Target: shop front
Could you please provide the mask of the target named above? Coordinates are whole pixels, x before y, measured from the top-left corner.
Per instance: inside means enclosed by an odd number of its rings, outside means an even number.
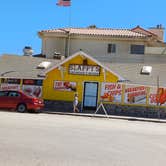
[[[26,93],[30,95],[36,96],[37,97],[42,98],[42,84],[43,80],[39,79],[31,79],[15,78],[0,78],[1,81],[0,86],[0,90],[22,90]]]
[[[79,103],[81,103],[81,109],[84,110],[93,110],[97,108],[98,103],[100,100],[100,91],[102,82],[112,82],[116,83],[119,79],[119,76],[114,73],[108,68],[104,66],[99,62],[93,58],[81,51],[64,60],[64,61],[55,66],[47,71],[46,72],[46,77],[44,81],[43,82],[43,98],[46,100],[52,100],[62,102],[67,102],[72,103],[74,96],[75,93],[78,93]]]

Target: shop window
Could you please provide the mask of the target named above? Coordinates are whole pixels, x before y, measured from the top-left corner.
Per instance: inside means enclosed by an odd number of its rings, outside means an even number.
[[[1,83],[8,83],[8,79],[6,78],[2,78],[1,81]]]
[[[6,78],[2,78],[1,83],[15,84],[20,84],[21,80],[20,79],[16,79]]]
[[[130,53],[133,54],[144,54],[145,47],[143,46],[145,45],[131,45],[130,49]]]
[[[39,86],[42,86],[43,82],[43,80],[35,80],[35,84]]]
[[[24,79],[23,82],[24,85],[34,85],[35,84],[35,80],[31,79]]]
[[[116,44],[108,44],[107,52],[110,53],[116,53]]]
[[[24,79],[23,81],[23,85],[35,85],[42,86],[43,80],[38,80],[28,79]]]
[[[8,82],[8,84],[20,84],[21,80],[20,82],[20,79],[10,79],[9,77]]]

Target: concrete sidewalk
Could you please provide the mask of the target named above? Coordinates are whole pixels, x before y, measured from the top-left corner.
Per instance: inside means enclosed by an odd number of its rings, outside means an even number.
[[[118,119],[132,121],[138,121],[149,122],[162,123],[166,123],[166,119],[162,119],[146,118],[137,117],[121,116],[109,115],[95,114],[79,113],[75,113],[63,112],[47,111],[42,111],[42,113],[53,114],[61,115],[76,116],[88,117],[97,118],[105,118],[114,119]]]

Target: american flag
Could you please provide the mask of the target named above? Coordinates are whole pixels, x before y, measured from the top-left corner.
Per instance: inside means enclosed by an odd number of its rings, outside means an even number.
[[[58,0],[57,5],[60,6],[70,6],[71,4],[71,0]]]

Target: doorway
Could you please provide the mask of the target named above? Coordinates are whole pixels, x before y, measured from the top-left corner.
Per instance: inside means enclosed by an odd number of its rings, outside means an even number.
[[[83,102],[83,109],[90,110],[95,110],[97,107],[98,91],[98,84],[100,83],[96,82],[84,82],[84,87]]]

